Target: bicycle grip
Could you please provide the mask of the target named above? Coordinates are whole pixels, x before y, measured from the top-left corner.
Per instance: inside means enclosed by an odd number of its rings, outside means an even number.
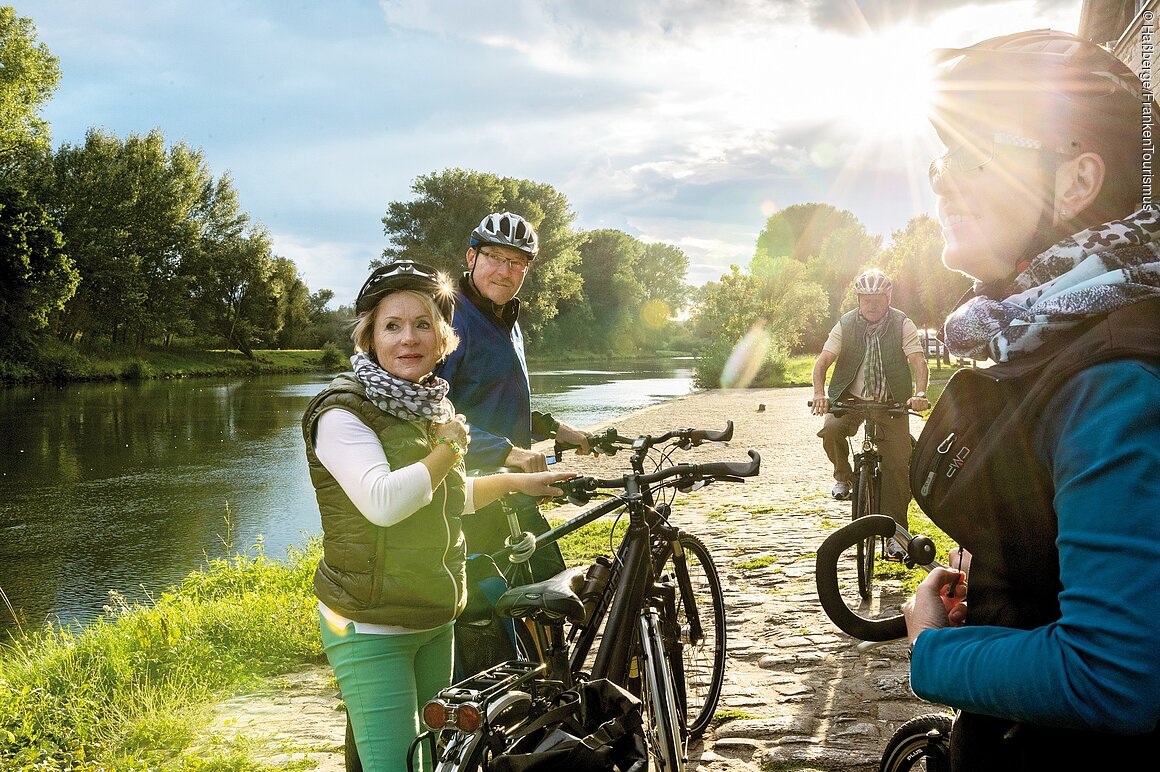
[[[734,426],[733,421],[729,419],[724,430],[716,431],[717,430],[698,429],[692,430],[689,436],[690,440],[697,441],[726,442],[732,439]]]
[[[856,519],[828,536],[818,550],[815,577],[820,602],[827,615],[842,631],[859,640],[883,642],[906,637],[906,623],[902,615],[874,620],[866,619],[855,614],[842,599],[838,584],[838,559],[845,550],[872,536],[889,537],[895,535],[896,525],[894,519],[885,515],[868,515]]]
[[[750,477],[755,476],[759,473],[761,457],[757,451],[751,449],[747,451],[751,462],[713,462],[697,465],[698,473],[704,477]],[[732,421],[727,431],[732,432]]]

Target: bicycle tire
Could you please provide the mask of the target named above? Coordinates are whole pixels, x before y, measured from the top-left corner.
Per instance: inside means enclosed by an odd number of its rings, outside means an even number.
[[[684,772],[684,744],[682,740],[684,733],[679,717],[673,678],[665,652],[658,617],[654,610],[641,614],[639,635],[641,687],[644,692],[644,707],[648,715],[648,739],[651,752],[658,765],[659,772]]]
[[[681,632],[681,641],[665,650],[680,652],[680,663],[674,663],[670,668],[675,675],[679,708],[684,707],[684,724],[689,740],[695,740],[706,730],[711,722],[723,688],[726,662],[727,632],[725,603],[719,576],[708,548],[698,537],[682,532],[678,539],[685,561],[676,561],[670,548],[657,573],[658,578],[670,573],[678,582],[676,622]],[[690,640],[689,607],[690,599],[685,598],[680,586],[687,581],[691,589],[703,635],[699,641]]]
[[[857,571],[859,592],[863,600],[870,600],[873,583],[875,554],[878,537],[873,535],[857,544]],[[874,513],[877,505],[875,490],[871,469],[864,465],[859,469],[855,492],[852,502],[852,520]]]
[[[945,772],[950,769],[949,754],[949,739],[953,718],[946,713],[931,713],[915,717],[902,724],[887,742],[879,768],[879,772],[908,772],[912,770],[926,770],[930,772]]]

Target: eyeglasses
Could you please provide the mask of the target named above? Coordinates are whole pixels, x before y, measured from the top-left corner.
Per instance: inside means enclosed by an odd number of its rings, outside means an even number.
[[[1043,143],[1037,140],[999,132],[990,136],[990,141],[966,142],[933,160],[928,167],[928,178],[932,185],[948,171],[963,173],[982,169],[995,158],[996,146],[1000,145],[1025,149],[1040,150],[1044,148]]]
[[[530,262],[516,259],[503,257],[490,251],[479,250],[478,254],[486,258],[496,267],[506,266],[511,271],[522,275],[527,273],[530,268]]]

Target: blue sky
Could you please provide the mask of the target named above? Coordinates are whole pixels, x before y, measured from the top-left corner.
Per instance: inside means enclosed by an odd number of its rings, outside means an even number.
[[[91,127],[125,136],[158,128],[168,140],[201,149],[214,175],[230,174],[244,209],[270,232],[276,254],[293,259],[310,289],[329,288],[348,304],[386,242],[380,221],[390,201],[410,199],[414,178],[452,167],[549,183],[569,199],[579,229],[618,228],[646,241],[676,244],[690,256],[692,283],[714,280],[732,264],[746,265],[768,214],[795,203],[823,202],[852,211],[873,232],[885,236],[934,206],[924,171],[938,144],[922,116],[922,56],[929,48],[969,44],[992,35],[1039,27],[1076,31],[1081,0],[804,0],[316,0],[25,0],[12,3],[18,15],[33,19],[41,41],[60,59],[62,83],[42,113],[52,126],[54,144],[80,144]]]

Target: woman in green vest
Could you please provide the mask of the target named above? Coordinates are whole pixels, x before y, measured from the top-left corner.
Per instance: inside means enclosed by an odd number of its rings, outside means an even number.
[[[465,550],[460,518],[512,491],[542,497],[561,494],[552,484],[572,476],[566,473],[498,474],[476,479],[466,478],[462,461],[469,438],[467,423],[446,398],[448,383],[432,375],[432,368],[459,343],[450,325],[452,292],[446,280],[431,268],[411,261],[397,261],[376,270],[366,281],[356,301],[353,372],[340,375],[309,403],[302,422],[311,479],[316,491],[323,527],[323,552],[314,579],[324,650],[339,682],[364,770],[405,769],[408,746],[419,731],[419,708],[452,679],[453,622],[466,604]],[[535,542],[525,538],[524,550]]]

